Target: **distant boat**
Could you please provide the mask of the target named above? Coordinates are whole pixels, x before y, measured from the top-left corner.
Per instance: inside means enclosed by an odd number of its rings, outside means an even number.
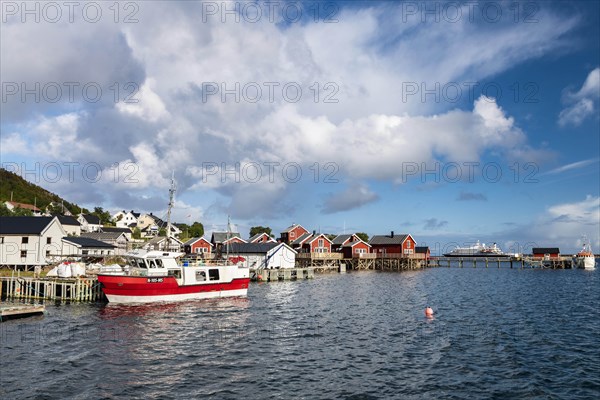
[[[595,258],[593,253],[591,249],[591,245],[585,236],[583,239],[583,245],[581,251],[576,254],[574,258],[574,263],[576,267],[582,269],[591,270],[595,269]]]
[[[443,254],[443,256],[448,257],[483,257],[481,258],[490,257],[509,257],[512,255],[503,252],[494,242],[491,246],[487,246],[477,241],[477,243],[472,246],[466,247],[458,247],[453,250],[449,253]]]

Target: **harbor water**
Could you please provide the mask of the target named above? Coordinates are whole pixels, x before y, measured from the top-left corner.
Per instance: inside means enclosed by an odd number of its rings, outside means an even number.
[[[47,304],[45,316],[1,322],[0,399],[172,398],[277,399],[391,399],[553,398],[596,399],[600,392],[600,272],[579,270],[439,268],[398,273],[368,271],[326,275],[304,281],[251,284],[248,298],[223,299],[180,303],[131,306],[104,304]],[[428,305],[434,310],[433,318],[427,318],[423,312]]]

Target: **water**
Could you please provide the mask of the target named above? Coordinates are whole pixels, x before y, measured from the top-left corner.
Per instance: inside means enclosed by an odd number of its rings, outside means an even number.
[[[547,398],[596,399],[600,393],[600,274],[597,270],[439,269],[400,273],[361,272],[320,276],[311,281],[252,284],[247,298],[140,306],[91,305],[83,304],[48,306],[45,317],[0,323],[2,347],[0,374],[0,398],[82,399],[99,398],[236,398],[375,399]],[[424,318],[424,309],[428,304],[436,311],[433,319]]]

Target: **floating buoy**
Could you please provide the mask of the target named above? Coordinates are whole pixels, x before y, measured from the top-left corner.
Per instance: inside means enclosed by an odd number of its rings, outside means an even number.
[[[262,280],[262,276],[261,275],[257,275],[257,279],[260,280]]]
[[[433,316],[433,312],[434,313],[432,308],[431,307],[427,307],[425,310],[425,315],[429,317],[429,316]]]

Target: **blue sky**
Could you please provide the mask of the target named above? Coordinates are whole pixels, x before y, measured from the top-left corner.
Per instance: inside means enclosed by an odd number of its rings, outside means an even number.
[[[178,186],[175,219],[181,222],[202,221],[208,231],[224,228],[229,214],[244,236],[253,225],[271,226],[276,233],[292,223],[329,233],[364,231],[371,235],[393,231],[411,233],[419,243],[440,249],[476,241],[495,242],[508,251],[529,251],[532,246],[560,246],[563,251],[576,251],[584,234],[600,249],[600,9],[598,1],[552,2],[468,2],[457,8],[457,2],[151,2],[121,2],[118,15],[108,2],[59,10],[29,3],[31,13],[25,13],[20,2],[2,4],[2,102],[0,153],[2,165],[80,205],[165,214],[170,173],[174,170]]]

